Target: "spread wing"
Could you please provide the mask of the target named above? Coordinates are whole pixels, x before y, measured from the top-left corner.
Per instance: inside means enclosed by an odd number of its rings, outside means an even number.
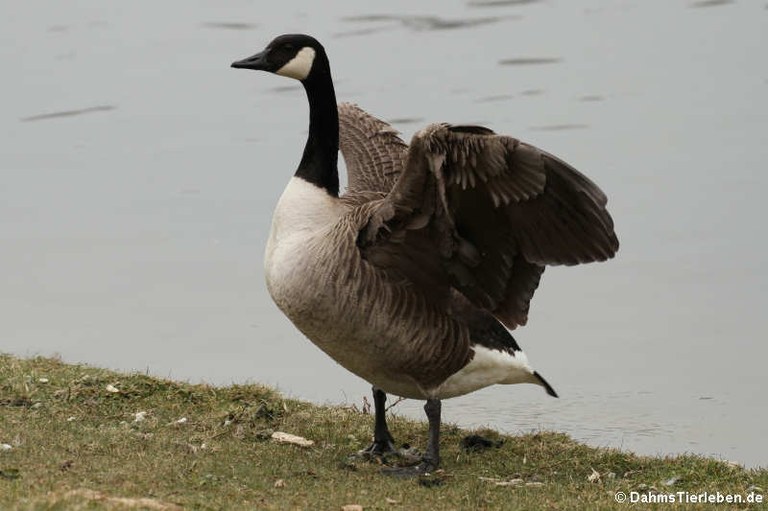
[[[497,135],[483,127],[434,124],[416,134],[411,143],[405,168],[391,192],[381,201],[360,233],[358,244],[364,256],[373,260],[392,243],[400,243],[400,250],[411,250],[402,240],[401,232],[420,230],[431,240],[433,250],[437,251],[445,280],[474,304],[491,312],[509,328],[525,324],[531,299],[546,265],[571,265],[609,259],[619,250],[612,219],[606,209],[607,197],[592,181],[563,161],[541,150],[510,137]]]
[[[400,139],[397,131],[385,122],[372,116],[354,104],[341,102],[338,106],[339,122],[339,139],[340,148],[346,164],[348,175],[348,192],[366,192],[371,191],[389,193],[403,170],[408,148],[407,144]]]

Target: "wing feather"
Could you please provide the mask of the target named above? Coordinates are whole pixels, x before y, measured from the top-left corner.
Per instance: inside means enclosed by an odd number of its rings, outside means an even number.
[[[474,304],[489,311],[510,328],[525,324],[530,302],[546,265],[570,265],[605,260],[614,256],[619,247],[613,221],[606,208],[607,198],[597,185],[565,162],[533,146],[482,127],[434,124],[413,136],[403,169],[389,194],[382,200],[361,232],[358,245],[365,254],[387,252],[394,239],[398,239],[398,251],[415,250],[396,235],[416,217],[430,219],[419,223],[421,233],[410,238],[420,240],[418,250],[424,250],[424,239],[430,240],[434,251],[438,254],[442,273],[430,272],[430,281],[442,277]]]
[[[347,167],[349,192],[353,193],[374,191],[387,193],[391,190],[403,170],[408,146],[400,138],[397,131],[384,121],[372,116],[354,104],[341,102],[338,106],[339,122],[339,145]]]

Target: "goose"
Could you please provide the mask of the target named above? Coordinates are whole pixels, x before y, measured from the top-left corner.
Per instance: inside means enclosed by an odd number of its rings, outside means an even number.
[[[422,400],[428,423],[427,447],[417,465],[391,469],[419,475],[438,468],[441,401],[495,384],[539,384],[550,396],[558,397],[552,386],[532,367],[510,331],[527,323],[530,302],[546,265],[571,265],[611,259],[619,249],[605,194],[591,180],[560,159],[533,146],[480,126],[437,123],[418,131],[407,145],[391,126],[350,103],[337,104],[328,57],[322,44],[307,34],[286,34],[273,39],[262,52],[231,64],[235,68],[260,70],[301,81],[309,102],[309,132],[301,159],[274,209],[264,262],[267,289],[277,306],[303,334],[340,365],[372,384],[374,407],[373,441],[363,452],[378,457],[396,451],[384,414],[387,394]],[[340,149],[349,173],[346,193],[340,196],[337,161]]]

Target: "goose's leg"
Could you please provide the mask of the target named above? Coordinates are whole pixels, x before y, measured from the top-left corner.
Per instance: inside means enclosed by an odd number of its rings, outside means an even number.
[[[397,477],[414,477],[429,473],[435,470],[439,465],[440,458],[439,453],[439,446],[441,415],[441,401],[438,399],[428,399],[424,407],[428,419],[429,429],[429,433],[427,447],[425,454],[419,464],[413,466],[399,467],[388,467],[383,470],[386,474]]]
[[[424,471],[428,472],[437,468],[440,460],[439,453],[439,443],[441,419],[441,401],[438,399],[428,399],[424,406],[424,410],[427,416],[429,425],[429,432],[427,449],[424,457],[422,463]]]
[[[396,453],[393,438],[389,431],[386,421],[385,409],[386,393],[380,389],[374,386],[372,389],[374,402],[375,415],[374,436],[374,440],[372,444],[360,453],[371,456],[382,456],[387,454]]]

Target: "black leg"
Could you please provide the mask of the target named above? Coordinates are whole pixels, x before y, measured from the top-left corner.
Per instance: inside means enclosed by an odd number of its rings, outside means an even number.
[[[412,466],[385,468],[384,473],[397,477],[414,477],[423,475],[432,472],[438,468],[440,459],[439,452],[440,427],[441,419],[441,401],[438,399],[428,399],[424,407],[425,412],[427,416],[429,425],[429,431],[427,447],[425,454],[417,465]]]
[[[424,407],[425,412],[427,416],[429,425],[429,432],[427,449],[423,461],[426,471],[433,470],[438,467],[440,459],[439,454],[439,446],[441,415],[441,401],[438,399],[428,399]]]
[[[394,444],[394,440],[388,429],[386,421],[386,410],[385,406],[386,400],[386,393],[377,387],[373,387],[373,394],[375,414],[374,437],[374,442],[360,453],[375,456],[380,456],[396,452]]]

